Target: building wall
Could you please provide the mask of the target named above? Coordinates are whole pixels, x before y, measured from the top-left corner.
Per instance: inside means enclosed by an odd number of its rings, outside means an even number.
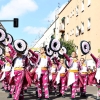
[[[51,37],[54,33],[55,24],[56,24],[56,28],[57,26],[56,31],[55,33],[57,34],[55,34],[57,38],[59,30],[59,29],[58,25],[59,27],[59,21],[57,17],[57,20],[53,22],[51,26],[47,29],[42,38],[40,39],[39,40],[34,47],[34,48],[38,48],[42,46],[43,46],[43,42],[45,45],[49,45],[49,43],[51,39]],[[55,22],[56,22],[57,23],[55,23]]]
[[[68,40],[74,40],[74,42],[78,47],[78,57],[80,58],[82,54],[80,50],[80,41],[84,40],[89,41],[91,41],[91,52],[96,56],[98,56],[98,49],[100,49],[99,43],[100,41],[100,26],[99,28],[100,22],[100,0],[90,0],[91,2],[91,4],[88,8],[88,0],[84,0],[84,12],[81,12],[82,8],[82,0],[71,0],[69,3],[61,13],[59,13],[59,24],[61,23],[61,19],[64,17],[66,18],[65,21],[65,38],[66,42]],[[81,29],[81,22],[84,22],[84,34],[80,34],[80,35],[76,37],[75,35],[76,33],[76,26],[80,26]],[[87,32],[88,22],[88,18],[91,18],[91,29],[88,31]],[[72,16],[72,17],[69,18],[69,24],[67,24],[67,18],[68,14],[70,16],[72,11],[73,12],[74,12]],[[76,18],[76,8],[78,4],[79,8],[78,15]],[[84,57],[87,59],[91,59],[90,55],[89,54]],[[74,29],[74,30],[73,34],[70,34],[72,29]],[[59,38],[61,37],[61,33],[59,33]]]

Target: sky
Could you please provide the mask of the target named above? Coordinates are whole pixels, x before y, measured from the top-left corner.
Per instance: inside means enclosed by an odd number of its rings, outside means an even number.
[[[56,14],[58,7],[60,12],[66,4],[68,0],[0,0],[0,20],[13,20],[14,18],[18,18],[19,20],[19,26],[18,28],[14,28],[13,26],[13,22],[1,22],[5,28],[7,33],[11,34],[13,36],[14,40],[19,39],[23,39],[27,42],[29,46],[33,46],[36,41],[39,40],[39,39],[50,25],[54,20],[55,18],[55,12]]]

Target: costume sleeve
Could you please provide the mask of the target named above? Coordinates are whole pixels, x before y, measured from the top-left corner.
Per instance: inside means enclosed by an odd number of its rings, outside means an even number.
[[[27,68],[28,64],[29,61],[27,57],[25,59],[25,65]]]
[[[7,57],[5,57],[5,60],[11,64],[12,64],[12,60]]]
[[[31,50],[28,51],[31,53],[32,53],[32,55],[36,57],[37,58],[38,58],[38,54],[34,52]]]
[[[51,66],[52,66],[52,64],[50,58],[48,56],[48,65]]]
[[[97,65],[98,60],[92,53],[90,54],[93,59]]]
[[[5,64],[4,63],[1,59],[0,61],[0,64],[1,66]]]
[[[28,58],[33,62],[31,63],[36,63],[37,59],[34,57],[30,57],[32,58]]]
[[[70,61],[70,59],[68,55],[64,53],[65,54],[63,54],[65,58],[69,63]]]
[[[55,61],[58,67],[60,64],[56,57],[54,57],[54,61]]]
[[[13,45],[8,44],[8,48],[9,47],[11,51],[10,50],[10,55],[13,59],[16,53],[17,55],[17,53],[12,46]]]

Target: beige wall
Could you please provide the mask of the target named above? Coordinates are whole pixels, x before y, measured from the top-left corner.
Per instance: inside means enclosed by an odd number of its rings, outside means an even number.
[[[65,20],[65,37],[66,41],[68,37],[69,40],[74,40],[75,43],[78,47],[78,55],[80,59],[82,52],[81,54],[80,47],[80,41],[82,40],[91,41],[91,48],[92,48],[91,52],[96,56],[98,56],[98,49],[100,49],[100,44],[99,46],[100,38],[100,32],[99,34],[100,30],[100,0],[90,0],[91,2],[91,4],[88,8],[87,4],[88,6],[88,0],[84,0],[84,12],[81,12],[82,5],[81,1],[83,0],[72,0],[59,15],[59,20],[61,21],[62,18],[65,17],[67,18],[68,14],[70,17],[70,13],[74,10],[74,14],[70,19],[69,17],[69,22],[68,26]],[[80,34],[80,35],[76,37],[75,35],[76,33],[76,26],[80,26],[81,28],[81,22],[84,22],[84,34]],[[88,23],[88,18],[91,18],[91,27],[90,31],[87,31]],[[78,16],[76,18],[76,8],[78,4],[79,8]],[[70,31],[73,30],[74,28],[74,34],[70,36]],[[87,59],[91,59],[91,58],[88,54],[86,57]],[[60,32],[59,35],[59,39],[61,35],[61,34]],[[67,33],[69,33],[68,35],[67,37]]]

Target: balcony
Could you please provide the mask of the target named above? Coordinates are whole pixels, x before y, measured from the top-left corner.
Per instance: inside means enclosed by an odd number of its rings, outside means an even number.
[[[65,27],[63,23],[59,26],[59,32],[63,33],[64,31],[65,33]]]

